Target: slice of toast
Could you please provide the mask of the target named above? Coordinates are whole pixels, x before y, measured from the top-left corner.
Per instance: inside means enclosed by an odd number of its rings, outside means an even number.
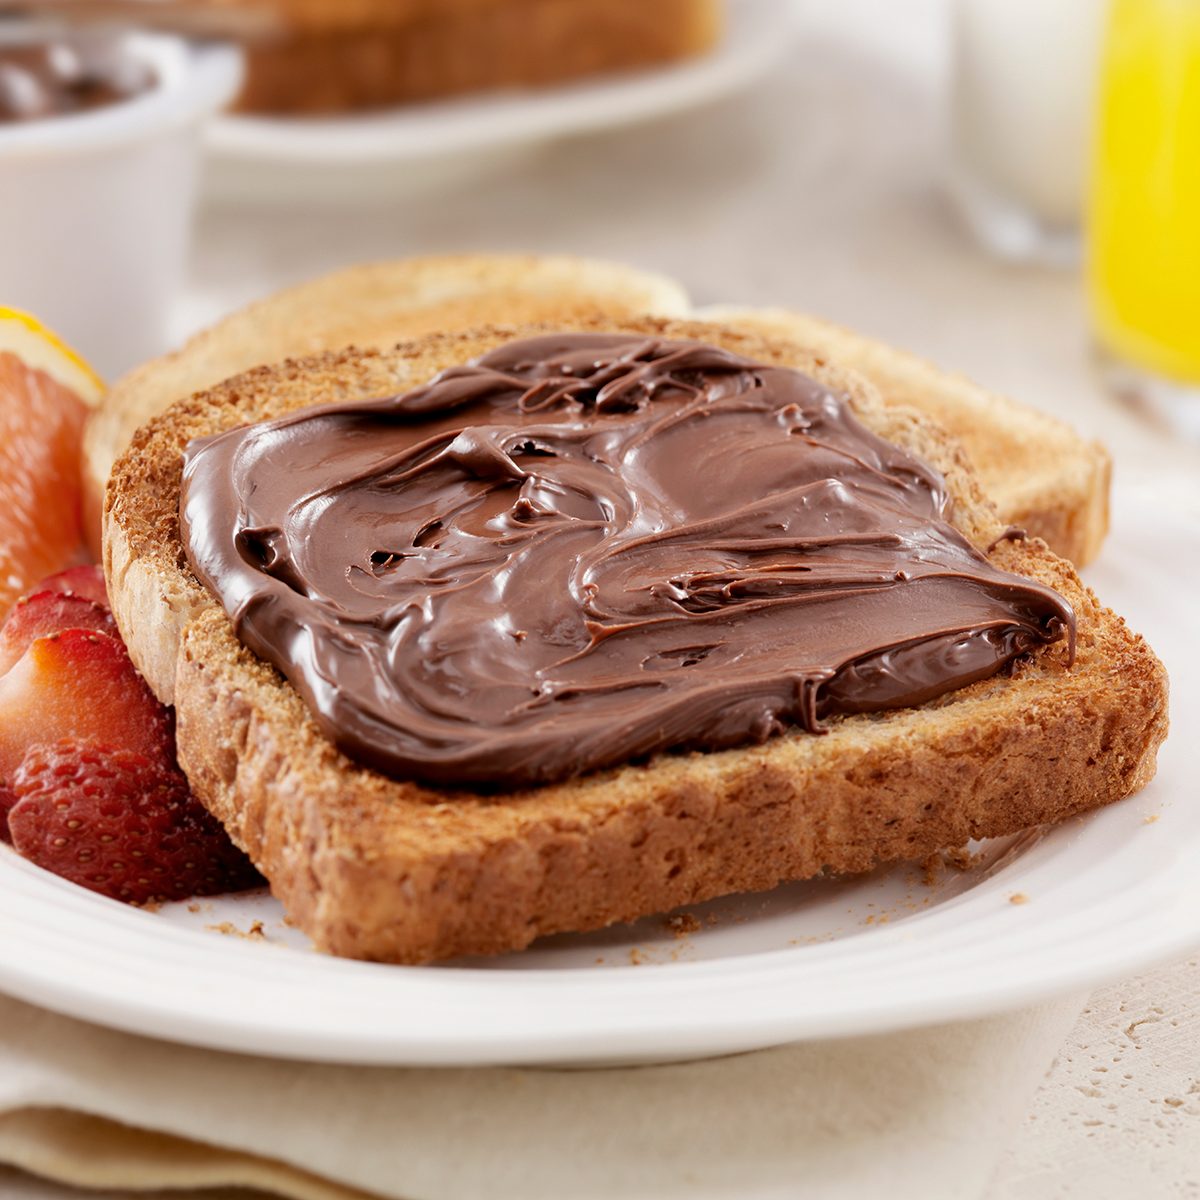
[[[347,347],[380,348],[427,333],[505,322],[570,321],[602,311],[618,317],[642,314],[681,316],[689,309],[685,291],[670,279],[623,265],[566,256],[464,255],[415,258],[348,268],[284,290],[236,312],[195,336],[182,349],[136,368],[113,386],[86,429],[83,450],[83,501],[85,528],[97,553],[104,491],[112,466],[137,429],[175,401],[256,366],[294,356]]]
[[[317,404],[393,395],[534,328],[502,328],[422,338],[385,353],[332,353],[252,371],[178,404],[140,431],[114,471],[105,512],[105,565],[114,611],[135,660],[160,698],[177,704],[179,757],[197,793],[260,867],[291,917],[324,951],[398,963],[515,950],[546,933],[596,928],[731,892],[768,889],[783,880],[859,870],[1070,816],[1119,799],[1148,782],[1167,721],[1165,672],[1149,648],[1081,584],[1073,568],[1037,540],[997,541],[1004,529],[953,440],[920,414],[883,405],[871,384],[797,346],[703,323],[595,320],[589,327],[710,341],[754,359],[798,367],[846,396],[869,429],[928,460],[947,477],[956,525],[999,566],[1055,587],[1076,608],[1078,650],[1073,665],[1063,641],[1043,648],[1016,669],[909,709],[832,719],[826,736],[792,732],[751,748],[667,755],[543,788],[485,796],[390,779],[346,760],[322,735],[292,686],[240,644],[224,611],[190,572],[179,537],[178,512],[182,451],[190,439]]]
[[[404,338],[498,322],[516,323],[552,320],[563,329],[599,310],[617,318],[638,314],[678,317],[688,312],[687,294],[672,281],[625,266],[575,258],[491,255],[423,258],[352,268],[288,289],[226,318],[175,353],[146,364],[116,383],[86,432],[84,450],[84,510],[87,530],[97,552],[104,487],[113,464],[138,427],[179,399],[260,364],[350,345],[382,349]],[[1053,550],[1081,566],[1096,556],[1107,529],[1110,462],[1105,451],[1061,423],[891,347],[815,319],[782,310],[730,310],[727,316],[708,319],[797,342],[818,356],[857,370],[875,384],[885,400],[927,412],[966,448],[984,488],[1005,520],[1045,539]]]
[[[511,2],[511,0],[208,0],[213,5],[229,8],[255,8],[265,10],[274,15],[280,28],[290,32],[321,33],[402,27],[437,14],[448,14],[465,17],[484,8]]]
[[[400,28],[434,18],[467,18],[489,8],[519,8],[528,0],[207,0],[212,4],[229,8],[253,8],[264,9],[274,15],[280,28],[296,33],[321,34],[367,30],[380,30]]]
[[[497,0],[465,6],[460,1],[411,13],[411,17],[355,23],[353,7],[319,27],[312,22],[317,13],[294,12],[302,31],[247,45],[245,81],[235,106],[242,111],[263,114],[326,114],[386,108],[464,94],[542,88],[577,80],[663,65],[701,54],[715,45],[722,25],[719,0],[529,0]]]

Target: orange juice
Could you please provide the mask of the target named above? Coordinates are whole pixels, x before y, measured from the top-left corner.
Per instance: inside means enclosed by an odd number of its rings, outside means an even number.
[[[1200,383],[1200,0],[1113,0],[1102,60],[1091,185],[1088,242],[1088,283],[1093,325],[1102,348],[1131,365],[1182,383]]]

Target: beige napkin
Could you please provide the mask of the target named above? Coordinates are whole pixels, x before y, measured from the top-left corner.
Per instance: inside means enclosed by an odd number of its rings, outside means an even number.
[[[252,1186],[302,1200],[343,1200],[364,1195],[410,1200],[610,1200],[706,1200],[859,1199],[865,1196],[965,1200],[979,1196],[1085,1000],[1078,997],[1004,1016],[902,1034],[790,1046],[715,1060],[652,1067],[591,1070],[357,1068],[291,1063],[182,1047],[97,1028],[0,997],[0,1161],[76,1186],[134,1188]]]

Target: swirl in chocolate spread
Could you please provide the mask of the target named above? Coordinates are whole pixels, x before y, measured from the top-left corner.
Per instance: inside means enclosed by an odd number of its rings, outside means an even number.
[[[348,755],[385,773],[439,784],[512,788],[562,779],[676,748],[713,750],[759,742],[794,725],[816,732],[836,716],[918,704],[984,677],[1075,627],[1073,611],[1057,592],[994,566],[948,522],[945,483],[935,470],[864,428],[845,400],[796,370],[758,364],[713,346],[620,334],[559,334],[506,344],[400,397],[315,408],[193,442],[187,450],[180,512],[189,561],[228,612],[242,641],[292,681],[327,736]]]

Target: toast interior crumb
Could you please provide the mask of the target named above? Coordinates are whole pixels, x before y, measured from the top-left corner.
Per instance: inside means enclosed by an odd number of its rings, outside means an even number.
[[[1025,893],[1019,892],[1014,892],[1009,897],[1009,901],[1011,904],[1020,905],[1027,903],[1029,901],[1029,897]]]

